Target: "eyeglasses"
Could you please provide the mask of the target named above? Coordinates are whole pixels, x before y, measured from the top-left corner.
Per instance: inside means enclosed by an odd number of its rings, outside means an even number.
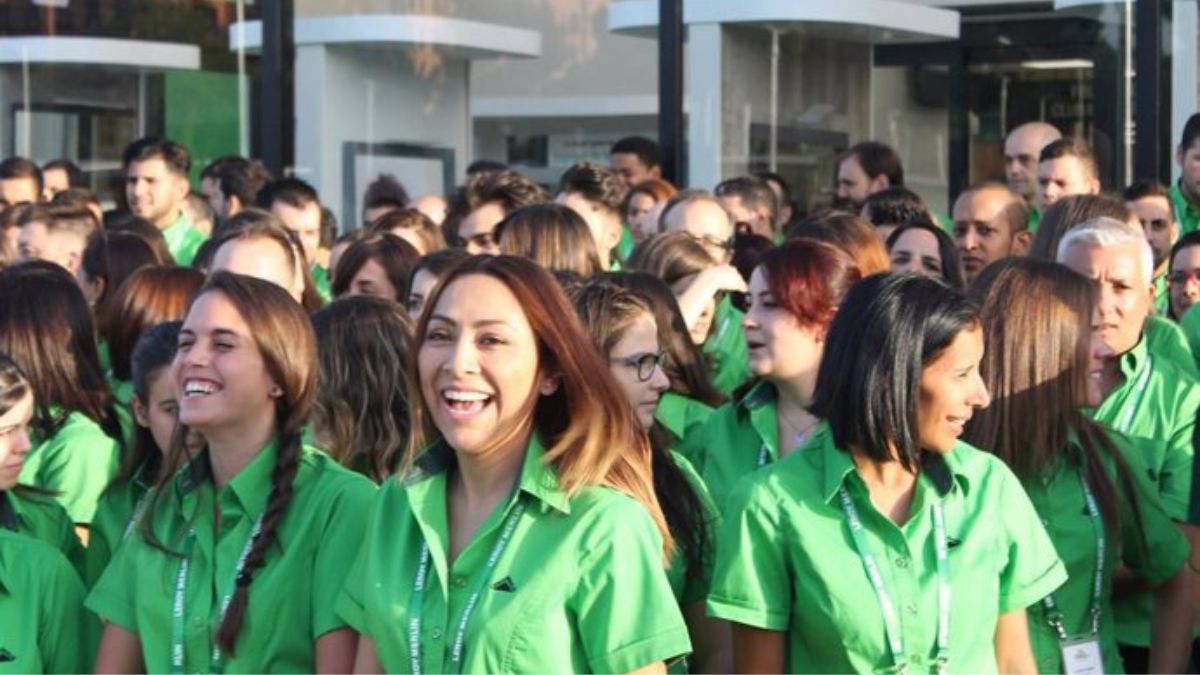
[[[644,353],[620,359],[613,359],[612,361],[621,365],[635,369],[639,382],[645,382],[653,377],[655,370],[661,367],[665,359],[665,351],[660,351],[656,353]]]
[[[1200,281],[1200,268],[1188,270],[1178,270],[1170,273],[1167,278],[1169,283],[1179,285],[1183,285],[1193,281]]]

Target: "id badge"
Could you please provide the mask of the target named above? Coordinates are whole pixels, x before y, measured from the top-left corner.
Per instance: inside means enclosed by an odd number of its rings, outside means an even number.
[[[1065,675],[1103,675],[1104,669],[1100,645],[1096,636],[1089,636],[1060,642],[1062,654],[1064,671]]]

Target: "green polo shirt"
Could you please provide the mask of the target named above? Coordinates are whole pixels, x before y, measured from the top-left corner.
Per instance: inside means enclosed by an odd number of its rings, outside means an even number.
[[[113,398],[113,406],[122,434],[122,438],[126,447],[132,447],[136,441],[137,424],[133,409],[133,400],[135,393],[134,386],[131,381],[116,379],[109,370],[106,375],[106,379]]]
[[[83,570],[84,550],[75,532],[74,524],[64,508],[50,495],[41,494],[27,489],[18,488],[10,491],[0,491],[0,529],[16,532],[44,542],[62,553],[77,571]]]
[[[714,386],[724,394],[729,395],[751,377],[747,344],[742,323],[744,314],[733,306],[727,294],[720,300],[715,309],[712,328],[708,337],[702,346],[702,351],[709,360],[711,380]]]
[[[1197,412],[1200,408],[1200,384],[1174,363],[1151,353],[1144,338],[1131,350],[1120,357],[1120,369],[1126,381],[1111,393],[1094,413],[1095,419],[1136,440],[1137,455],[1133,464],[1143,467],[1168,515],[1174,520],[1185,521],[1188,516],[1194,458],[1193,437]],[[1122,644],[1149,646],[1151,603],[1149,594],[1143,593],[1125,597],[1114,602],[1118,635]]]
[[[337,605],[340,617],[373,641],[382,666],[390,673],[410,673],[409,621],[420,616],[419,644],[423,672],[447,672],[459,619],[480,578],[512,510],[520,499],[526,506],[481,592],[466,631],[462,672],[620,673],[691,652],[687,630],[663,568],[661,539],[648,513],[635,500],[609,487],[587,486],[570,496],[561,489],[541,444],[534,440],[529,445],[514,494],[491,514],[452,563],[448,559],[447,481],[455,455],[443,442],[431,446],[408,475],[387,480],[370,516],[365,542]],[[432,557],[421,608],[411,607],[422,544],[426,545]]]
[[[328,269],[318,264],[314,263],[310,266],[310,270],[314,284],[315,289],[323,301],[327,303],[332,300],[332,294],[331,281]]]
[[[34,446],[27,458],[19,476],[20,482],[55,491],[60,502],[76,524],[89,524],[101,494],[118,468],[120,459],[119,443],[107,435],[97,423],[79,411],[70,414],[57,430],[46,439],[31,431],[31,440]]]
[[[1170,304],[1169,287],[1165,273],[1154,277],[1153,282],[1155,288],[1154,311],[1157,316],[1162,317],[1168,317],[1170,310]]]
[[[1137,453],[1128,440],[1112,436],[1127,456],[1137,509],[1122,498],[1120,505],[1120,535],[1106,534],[1099,635],[1106,673],[1124,673],[1117,645],[1117,631],[1112,603],[1112,572],[1123,563],[1151,585],[1156,586],[1168,580],[1186,563],[1190,549],[1188,541],[1165,512],[1143,467],[1137,464]],[[1047,478],[1024,483],[1030,498],[1068,572],[1069,579],[1052,594],[1069,636],[1086,635],[1091,632],[1094,577],[1097,563],[1097,543],[1094,524],[1088,513],[1077,448],[1075,454]],[[1043,604],[1039,602],[1029,608],[1030,637],[1040,673],[1064,673],[1059,638],[1050,624]],[[1112,462],[1106,467],[1115,484],[1119,485]],[[1123,498],[1124,492],[1119,488],[1116,495]]]
[[[622,227],[621,237],[616,248],[616,260],[623,261],[627,260],[629,256],[635,248],[636,244],[630,229],[627,223],[623,222]]]
[[[226,654],[222,666],[225,672],[314,672],[314,643],[321,635],[346,626],[334,613],[333,603],[362,538],[365,518],[377,489],[369,480],[342,467],[319,451],[305,447],[293,485],[294,496],[280,524],[264,566],[254,573],[249,590],[249,604],[234,656]],[[211,479],[208,457],[203,454],[182,470],[163,488],[170,490],[153,513],[144,514],[162,543],[186,556],[189,566],[182,600],[186,619],[182,629],[185,672],[208,672],[214,637],[221,621],[220,599],[234,590],[236,566],[254,525],[267,507],[278,453],[273,441],[225,486],[217,490]],[[147,673],[168,672],[171,668],[173,612],[181,559],[149,544],[136,530],[124,542],[86,601],[87,607],[108,621],[139,635]],[[214,512],[220,511],[220,532],[214,532]],[[188,532],[194,528],[194,545],[188,547]]]
[[[34,538],[0,529],[0,627],[0,673],[73,673],[90,672],[95,647],[88,638],[88,618],[83,609],[84,589],[78,577],[65,558],[52,547]]]
[[[132,479],[106,489],[99,502],[91,526],[88,546],[84,557],[83,580],[89,588],[93,587],[107,568],[119,546],[133,530],[132,524],[135,515],[142,506],[142,501],[151,487],[147,479],[139,475]]]
[[[1179,325],[1162,316],[1152,316],[1147,318],[1144,328],[1144,333],[1148,351],[1154,358],[1169,361],[1194,379],[1200,380],[1200,370],[1198,370],[1185,332]]]
[[[1200,229],[1200,211],[1184,194],[1178,181],[1170,188],[1169,193],[1173,206],[1175,215],[1180,225],[1180,236]]]
[[[938,500],[943,506],[947,530],[951,591],[949,672],[996,673],[994,641],[998,615],[1033,605],[1066,581],[1066,572],[1019,481],[999,459],[960,442],[946,455],[931,458],[915,485],[909,521],[900,527],[873,507],[867,488],[848,453],[837,448],[826,427],[808,445],[739,485],[725,513],[718,542],[717,562],[708,607],[710,615],[760,629],[787,632],[786,672],[892,672],[893,662],[878,601],[855,546],[838,495],[844,485],[860,513],[867,540],[898,613],[904,646],[912,672],[930,672],[937,651],[938,595],[931,504]]]
[[[166,228],[162,232],[166,241],[168,249],[179,266],[190,266],[194,259],[200,247],[208,237],[192,227],[185,213],[181,210],[178,217]]]
[[[730,492],[742,477],[779,458],[777,419],[777,392],[773,384],[764,381],[755,385],[742,399],[725,404],[712,413],[708,421],[689,434],[679,446],[681,454],[689,458],[697,468],[718,508],[724,512]]]
[[[1027,229],[1032,234],[1036,234],[1038,230],[1042,216],[1041,210],[1031,204],[1029,206],[1029,213],[1027,221]]]
[[[715,409],[702,402],[692,399],[672,391],[663,392],[655,416],[655,420],[670,432],[675,440],[676,447],[694,430],[706,422],[713,413]]]

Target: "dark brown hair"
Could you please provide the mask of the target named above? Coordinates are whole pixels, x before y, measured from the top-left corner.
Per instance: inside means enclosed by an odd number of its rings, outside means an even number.
[[[376,232],[352,243],[340,257],[332,282],[332,291],[337,298],[347,293],[355,276],[368,261],[374,261],[384,269],[390,282],[395,290],[397,296],[391,299],[397,302],[404,302],[408,295],[408,286],[412,271],[420,257],[416,249],[408,242],[389,232]]]
[[[806,219],[789,229],[787,236],[788,240],[802,239],[813,239],[831,244],[848,254],[854,259],[864,278],[882,272],[890,271],[890,260],[886,248],[874,231],[874,227],[857,215],[839,211],[829,211]]]
[[[414,230],[421,241],[424,251],[418,252],[423,255],[437,251],[446,247],[441,228],[422,212],[411,208],[402,208],[390,211],[378,217],[369,227],[372,231],[396,234],[396,230]]]
[[[1038,230],[1031,245],[1028,257],[1054,262],[1057,256],[1059,244],[1069,230],[1081,223],[1101,217],[1113,218],[1122,222],[1130,222],[1133,218],[1132,212],[1121,200],[1105,195],[1072,195],[1060,198],[1045,211],[1038,226]]]
[[[377,297],[355,296],[337,300],[316,313],[312,318],[317,340],[319,372],[313,427],[327,453],[344,466],[362,472],[379,484],[391,474],[409,436],[409,403],[405,377],[412,360],[410,320],[400,305]]]
[[[201,272],[189,268],[171,267],[146,267],[136,271],[116,291],[99,319],[100,331],[109,345],[112,376],[118,380],[129,381],[132,377],[131,358],[134,347],[143,332],[158,323],[183,319],[189,306],[205,281]]]
[[[496,226],[495,234],[498,238],[501,253],[529,258],[551,272],[571,272],[585,279],[602,271],[594,237],[583,219],[571,208],[554,203],[527,206],[512,212]]]

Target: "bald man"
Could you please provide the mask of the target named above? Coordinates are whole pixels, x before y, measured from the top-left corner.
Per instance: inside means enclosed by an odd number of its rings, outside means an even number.
[[[1039,156],[1043,148],[1062,137],[1061,132],[1052,125],[1038,121],[1021,124],[1011,131],[1005,141],[1005,174],[1007,183],[1012,190],[1021,195],[1027,202],[1032,203],[1036,193]]]

